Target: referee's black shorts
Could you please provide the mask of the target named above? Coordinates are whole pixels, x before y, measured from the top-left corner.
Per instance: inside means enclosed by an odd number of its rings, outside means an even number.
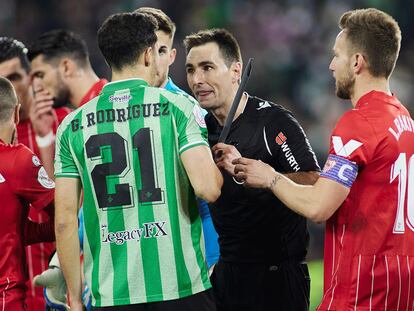
[[[128,305],[108,307],[92,307],[92,311],[179,311],[216,311],[213,290],[209,289],[210,290],[205,291],[189,296],[180,299],[157,302]]]
[[[232,263],[219,260],[214,269],[211,280],[213,286],[217,307],[217,311],[268,311],[272,310],[285,311],[309,311],[310,279],[307,264],[296,262],[283,263],[277,266],[273,266],[264,264],[238,263]]]

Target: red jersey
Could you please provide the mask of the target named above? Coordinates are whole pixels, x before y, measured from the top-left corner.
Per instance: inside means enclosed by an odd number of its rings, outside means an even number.
[[[108,81],[105,79],[101,79],[97,82],[96,82],[84,96],[81,101],[78,107],[80,107],[94,98],[99,95],[103,87]]]
[[[35,311],[43,311],[44,307],[43,288],[33,286],[31,281],[35,275],[38,275],[48,268],[48,263],[50,255],[55,251],[55,243],[47,243],[43,242],[32,245],[26,247],[26,253],[29,276],[29,280],[26,284],[28,288],[27,297],[28,297],[27,302],[29,309]],[[36,142],[34,130],[29,118],[17,125],[17,136],[18,142],[24,144],[38,156],[40,156],[39,149]],[[56,133],[58,126],[71,111],[71,109],[64,107],[60,107],[52,110],[54,121],[52,129],[54,133]],[[31,208],[29,212],[29,218],[37,222],[43,222],[48,220],[47,214],[42,211],[36,211],[35,209]]]
[[[26,288],[25,283],[28,278],[26,268],[26,262],[24,248],[24,230],[25,224],[29,211],[29,204],[34,208],[39,210],[48,205],[53,201],[54,193],[54,182],[47,175],[38,158],[26,147],[21,144],[16,146],[3,143],[0,139],[0,197],[2,201],[1,207],[0,228],[0,248],[1,252],[0,267],[0,310],[11,310],[9,307],[19,301],[24,302]]]
[[[343,115],[332,134],[329,158],[321,176],[333,179],[329,176],[329,171],[334,171],[338,163],[342,163],[336,170],[339,182],[345,185],[350,182],[355,168],[355,180],[350,186],[350,193],[342,205],[326,223],[324,270],[324,297],[318,310],[412,310],[414,299],[414,123],[405,107],[394,97],[381,92],[373,91],[362,96],[353,109]]]

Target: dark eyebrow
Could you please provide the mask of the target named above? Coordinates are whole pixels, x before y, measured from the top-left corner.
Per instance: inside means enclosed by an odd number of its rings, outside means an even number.
[[[198,62],[197,66],[202,67],[208,65],[214,65],[214,63],[210,61],[203,61],[199,63]],[[188,62],[185,66],[186,68],[190,67],[194,67],[192,64],[188,64]]]

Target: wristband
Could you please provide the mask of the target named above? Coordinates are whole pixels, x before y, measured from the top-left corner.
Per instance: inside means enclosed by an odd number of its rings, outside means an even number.
[[[55,139],[55,135],[52,130],[48,133],[48,134],[42,137],[35,135],[35,139],[37,144],[39,148],[44,148],[49,146],[54,143]]]

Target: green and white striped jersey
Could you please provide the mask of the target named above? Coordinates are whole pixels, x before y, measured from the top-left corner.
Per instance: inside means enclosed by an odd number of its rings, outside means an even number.
[[[184,151],[198,145],[208,145],[204,121],[198,104],[188,96],[149,86],[145,81],[138,79],[129,79],[106,84],[100,95],[72,113],[62,122],[57,134],[55,164],[55,176],[80,178],[83,186],[84,196],[83,208],[84,216],[84,265],[86,281],[92,292],[94,306],[106,306],[132,304],[176,299],[203,291],[211,287],[205,262],[201,223],[193,190],[179,156]]]

